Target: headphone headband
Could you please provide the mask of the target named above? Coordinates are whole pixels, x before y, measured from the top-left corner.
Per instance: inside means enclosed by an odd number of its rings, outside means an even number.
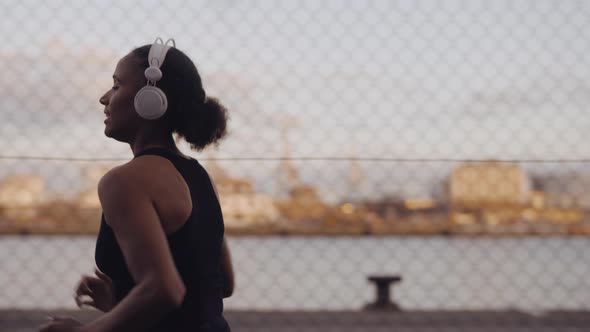
[[[175,47],[175,43],[174,39],[170,38],[164,43],[162,39],[158,36],[150,48],[148,56],[149,67],[155,67],[160,68],[164,62],[166,55],[168,51],[171,47]]]

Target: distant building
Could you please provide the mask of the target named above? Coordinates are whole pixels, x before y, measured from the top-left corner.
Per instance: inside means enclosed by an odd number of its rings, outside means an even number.
[[[26,206],[24,207],[34,206],[40,204],[44,190],[44,181],[42,177],[34,175],[13,175],[15,176],[10,176],[0,181],[0,206],[15,207],[19,207]]]
[[[300,184],[295,186],[289,190],[289,196],[286,200],[282,200],[277,203],[282,216],[291,221],[306,220],[323,220],[330,208],[320,200],[315,188],[313,186]]]
[[[392,198],[383,198],[378,200],[370,201],[364,201],[359,204],[368,210],[373,212],[385,221],[391,222],[400,219],[401,202],[400,204],[401,198],[396,197]]]
[[[410,216],[418,215],[423,216],[435,215],[445,211],[446,207],[432,198],[427,197],[415,198],[407,198],[391,197],[373,201],[368,201],[360,203],[360,206],[364,207],[368,210],[374,212],[384,220],[390,222],[406,220]]]
[[[250,224],[265,223],[275,221],[279,218],[279,213],[272,198],[268,195],[260,193],[256,193],[250,183],[241,179],[237,179],[225,178],[217,182],[219,192],[221,208],[223,212],[224,220],[229,226],[247,226],[243,224]]]
[[[76,198],[76,202],[79,207],[84,209],[85,208],[95,208],[100,209],[101,207],[97,189],[93,189],[95,190],[89,190],[83,191],[77,194]]]
[[[452,172],[449,183],[449,193],[451,205],[455,208],[467,207],[500,206],[520,206],[525,204],[529,201],[532,187],[530,178],[519,166],[500,162],[491,161],[480,163],[463,165],[458,167]]]
[[[14,175],[5,178],[0,181],[0,212],[4,218],[17,222],[29,222],[38,215],[37,207],[41,204],[45,187],[44,181],[42,177],[34,175]]]
[[[93,165],[95,166],[84,168],[84,178],[83,180],[86,187],[96,188],[100,180],[109,170],[114,167],[111,165]]]
[[[590,212],[590,173],[586,171],[570,171],[559,174],[552,174],[549,176],[538,177],[537,180],[543,188],[546,195],[545,200],[545,204],[550,207],[571,208],[579,208]]]
[[[585,218],[582,210],[569,206],[556,207],[550,200],[553,194],[546,191],[551,187],[544,182],[543,187],[544,191],[533,190],[531,178],[517,165],[491,161],[474,164],[462,165],[454,170],[449,180],[449,193],[451,206],[450,217],[451,224],[466,226],[484,225],[489,228],[481,229],[487,232],[564,232],[568,231],[562,225],[579,223]]]
[[[101,207],[98,195],[97,187],[100,180],[113,166],[107,165],[100,165],[96,166],[89,167],[84,170],[84,185],[85,189],[79,193],[76,197],[76,202],[80,208],[87,209],[100,209]]]

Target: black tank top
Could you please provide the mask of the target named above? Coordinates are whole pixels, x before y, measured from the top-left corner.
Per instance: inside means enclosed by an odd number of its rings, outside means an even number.
[[[186,286],[186,294],[181,307],[168,314],[149,331],[230,331],[222,315],[223,307],[222,293],[224,281],[221,269],[221,256],[224,227],[220,205],[212,183],[205,169],[195,159],[188,159],[163,148],[151,148],[139,153],[136,157],[144,155],[156,155],[168,159],[183,177],[189,188],[192,200],[192,211],[188,219],[180,229],[167,236],[169,246],[177,269]],[[125,263],[123,256],[112,229],[106,222],[103,213],[95,251],[95,260],[98,268],[109,276],[113,281],[117,302],[121,301],[135,285],[134,281]]]

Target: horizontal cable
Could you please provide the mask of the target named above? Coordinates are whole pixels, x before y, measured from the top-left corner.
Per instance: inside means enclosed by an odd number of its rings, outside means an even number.
[[[449,163],[462,162],[468,163],[473,162],[487,162],[492,161],[496,162],[517,163],[590,163],[590,158],[558,159],[495,159],[485,158],[481,159],[461,158],[412,158],[390,157],[332,157],[326,156],[324,157],[313,156],[309,157],[231,157],[209,158],[198,158],[199,160],[210,161],[356,161],[379,162],[418,162],[447,162]],[[127,158],[102,158],[80,157],[39,156],[9,155],[0,155],[0,159],[5,160],[23,160],[46,161],[64,161],[97,162],[120,161],[130,160]]]

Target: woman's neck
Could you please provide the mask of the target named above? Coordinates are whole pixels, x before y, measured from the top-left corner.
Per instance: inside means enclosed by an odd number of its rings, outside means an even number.
[[[134,142],[130,143],[130,146],[134,156],[147,149],[152,148],[163,148],[172,151],[176,153],[180,153],[180,152],[175,143],[172,135],[165,135],[167,136],[156,137],[152,136],[147,139],[140,136]]]

